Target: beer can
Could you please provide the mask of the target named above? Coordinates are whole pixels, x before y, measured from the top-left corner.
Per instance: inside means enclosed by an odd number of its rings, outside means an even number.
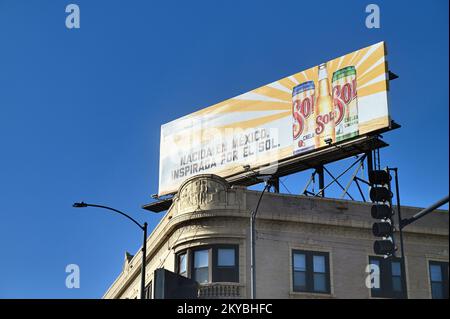
[[[292,96],[293,108],[292,106],[293,124],[293,151],[295,155],[315,148],[314,138],[315,120],[314,115],[315,93],[315,86],[314,81],[308,81],[298,85],[293,88]]]
[[[335,114],[335,131],[336,141],[342,141],[359,135],[359,127],[358,108],[356,84],[356,70],[354,66],[348,66],[339,70],[338,70],[333,73],[332,82],[332,95]]]

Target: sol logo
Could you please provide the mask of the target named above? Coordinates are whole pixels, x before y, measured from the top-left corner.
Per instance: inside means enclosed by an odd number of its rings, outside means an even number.
[[[307,96],[302,99],[298,99],[294,101],[293,108],[293,116],[296,122],[298,123],[299,127],[297,131],[294,130],[294,139],[298,137],[298,136],[302,134],[305,126],[305,120],[309,118],[313,112],[314,106],[314,94]]]
[[[354,99],[355,99],[357,95],[356,90],[356,81],[354,78],[351,83],[346,83],[343,85],[335,85],[333,88],[333,101],[335,112],[336,112],[335,123],[337,125],[342,121],[344,114],[345,107]]]
[[[317,116],[316,121],[316,127],[315,132],[318,136],[320,134],[324,131],[326,124],[327,124],[332,120],[335,118],[335,112],[333,111],[330,112],[325,114],[321,114]]]

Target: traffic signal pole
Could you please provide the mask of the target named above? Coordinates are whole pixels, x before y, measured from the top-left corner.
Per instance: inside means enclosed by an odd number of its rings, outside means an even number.
[[[399,257],[401,266],[402,276],[405,276],[406,271],[405,251],[403,233],[403,228],[428,214],[449,201],[448,195],[432,205],[409,218],[403,219],[401,207],[399,185],[398,168],[391,168],[387,167],[383,170],[369,170],[369,179],[371,187],[370,192],[370,198],[374,204],[371,209],[371,213],[372,217],[381,221],[373,224],[372,231],[375,237],[382,237],[382,240],[376,240],[374,243],[374,252],[379,255],[384,255],[385,258],[396,256],[396,251],[400,248],[401,257]],[[394,174],[395,182],[396,209],[394,211],[393,199],[393,194],[391,184],[391,171]],[[406,280],[402,280],[402,287],[407,299],[407,285]],[[398,227],[394,226],[394,212],[398,214]],[[396,244],[395,231],[398,231],[399,237],[400,247]]]
[[[406,226],[416,221],[421,218],[430,213],[441,206],[449,202],[449,197],[447,194],[447,196],[435,203],[429,207],[424,209],[410,218],[401,220],[400,223],[400,229],[402,229]]]
[[[395,206],[397,207],[399,236],[400,241],[401,257],[401,262],[402,272],[403,276],[406,276],[406,266],[404,249],[404,245],[403,234],[401,225],[403,218],[402,220],[401,212],[400,195],[399,188],[398,173],[398,169],[396,168],[388,168],[389,171],[393,171],[395,174],[395,188],[397,205]],[[407,289],[406,284],[407,286],[406,280],[401,281],[403,282],[406,299],[407,297]],[[392,204],[391,207],[393,207]]]

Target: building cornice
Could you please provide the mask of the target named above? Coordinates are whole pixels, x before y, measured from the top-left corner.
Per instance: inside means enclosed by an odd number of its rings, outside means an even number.
[[[146,259],[147,264],[156,254],[177,229],[190,224],[201,219],[210,219],[225,218],[242,219],[242,223],[248,224],[250,213],[254,208],[260,193],[259,191],[252,191],[237,187],[230,188],[227,182],[222,178],[212,175],[200,175],[184,182],[175,196],[169,209],[147,239],[147,245],[148,249]],[[258,214],[258,223],[293,223],[312,224],[333,227],[345,227],[363,230],[371,229],[374,220],[370,217],[370,203],[314,197],[271,193],[266,193],[261,203]],[[140,249],[128,263],[127,270],[123,270],[104,295],[104,298],[120,297],[129,288],[129,284],[135,280],[140,274],[141,253]],[[448,211],[438,210],[434,218],[446,219],[447,223],[436,222],[418,223],[405,228],[405,233],[440,236],[448,236],[448,227],[442,227],[448,224]],[[213,235],[207,235],[203,234],[201,238],[223,237],[238,238],[243,238],[242,235],[227,233],[218,233]],[[406,206],[402,206],[402,213],[404,218],[416,213],[421,209]],[[174,249],[185,242],[194,240],[187,238],[171,243],[170,249]]]

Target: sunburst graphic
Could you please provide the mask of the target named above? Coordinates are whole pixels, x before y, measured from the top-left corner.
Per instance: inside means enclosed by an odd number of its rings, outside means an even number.
[[[318,66],[313,67],[238,96],[216,104],[191,114],[187,117],[203,122],[201,128],[190,131],[190,137],[199,137],[202,141],[209,139],[211,135],[219,133],[231,128],[250,129],[292,116],[292,89],[303,82],[312,81],[317,85],[318,79]],[[328,79],[331,85],[331,75],[338,70],[350,66],[355,66],[357,77],[357,94],[359,99],[388,90],[386,52],[384,41],[327,62]],[[361,134],[387,124],[387,116],[380,118],[375,118],[370,123],[362,124]],[[238,121],[237,116],[239,112]]]

